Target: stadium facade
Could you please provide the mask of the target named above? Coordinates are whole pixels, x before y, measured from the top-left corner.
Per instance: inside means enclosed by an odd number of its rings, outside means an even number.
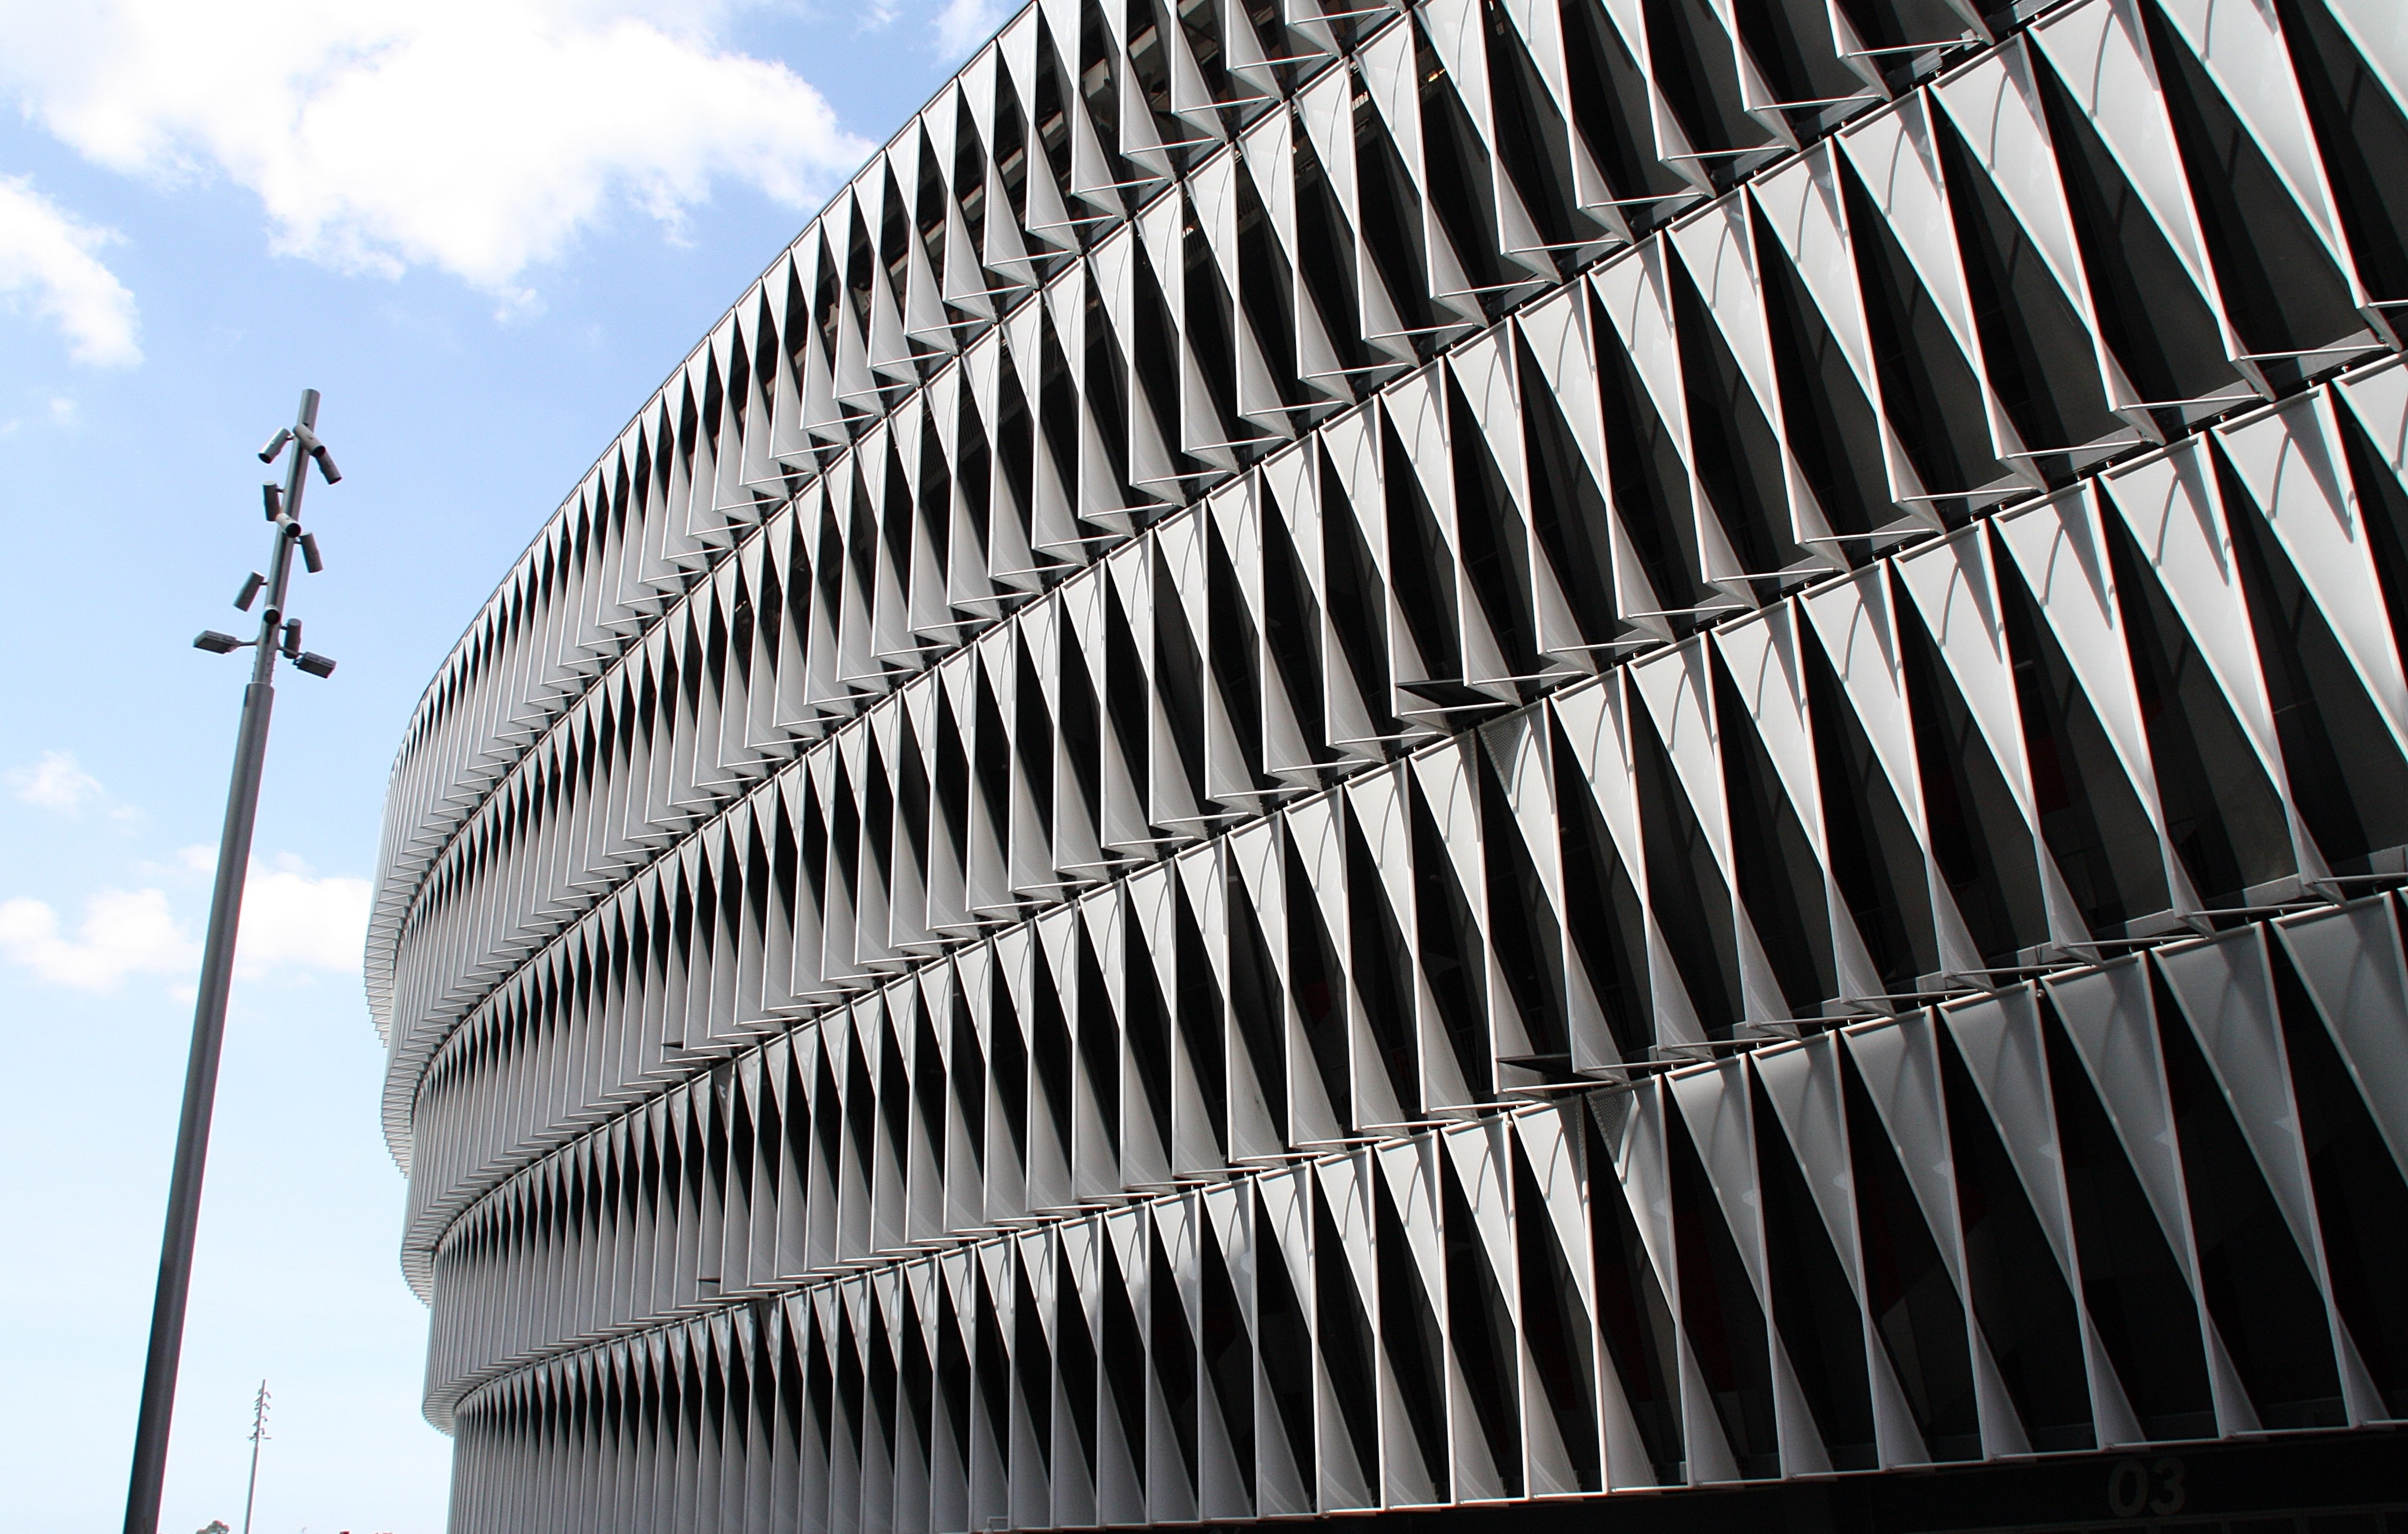
[[[367,975],[390,1052],[385,1125],[410,1179],[403,1264],[433,1312],[425,1412],[457,1439],[452,1525],[462,1533],[1034,1529],[1365,1514],[1418,1527],[1952,1528],[2136,1524],[2401,1529],[2408,1391],[2408,10],[2390,0],[1044,0],[1008,23],[740,299],[543,526],[424,695],[394,769]]]

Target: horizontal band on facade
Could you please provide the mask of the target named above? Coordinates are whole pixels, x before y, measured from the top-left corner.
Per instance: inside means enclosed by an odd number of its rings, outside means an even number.
[[[526,1527],[630,1527],[629,1474],[704,1497],[720,1463],[736,1497],[784,1511],[775,1527],[851,1528],[845,1500],[885,1527],[950,1530],[1239,1519],[1766,1480],[2330,1427],[2408,1416],[2408,1369],[2383,1285],[2408,1197],[2383,1139],[2404,1128],[2350,1085],[2384,1072],[2408,1021],[2394,896],[2161,948],[2151,954],[1484,1120],[1439,1128],[791,1286],[738,1263],[803,1264],[812,1235],[788,1226],[788,1188],[810,1180],[808,1150],[767,1149],[748,1187],[750,1254],[726,1250],[723,1294],[686,1301],[698,1313],[453,1385],[464,1461],[512,1445],[556,1468]],[[500,1295],[480,1295],[458,1320],[523,1313]]]

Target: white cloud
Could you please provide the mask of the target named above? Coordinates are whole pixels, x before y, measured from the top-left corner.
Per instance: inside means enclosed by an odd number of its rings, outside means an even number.
[[[949,0],[934,20],[939,56],[949,63],[966,56],[1001,25],[1015,8],[1005,0]]]
[[[0,176],[0,306],[13,309],[22,303],[58,326],[75,361],[106,366],[139,363],[135,297],[93,253],[120,237],[113,232],[84,223],[34,190],[29,178]]]
[[[103,890],[86,901],[82,920],[71,937],[51,904],[33,897],[0,901],[0,956],[52,984],[93,992],[114,991],[130,975],[163,975],[191,983],[203,949],[192,926],[177,919],[165,890],[146,888],[135,891]],[[357,975],[371,903],[371,885],[364,879],[337,875],[317,877],[305,862],[287,856],[266,865],[254,860],[248,878],[235,973],[240,981],[304,981],[319,974]],[[205,875],[214,868],[214,853],[204,846],[180,850],[177,859],[186,872]]]
[[[11,769],[4,776],[7,786],[20,801],[71,816],[79,815],[84,804],[106,796],[102,783],[82,768],[72,752],[46,752],[35,766]]]
[[[150,889],[130,892],[106,889],[87,901],[83,920],[73,939],[64,934],[56,911],[45,901],[24,897],[0,902],[0,956],[30,969],[49,983],[94,992],[113,991],[126,976],[136,974],[187,975],[198,963],[200,947],[175,919],[163,891]]]
[[[336,875],[317,877],[299,860],[287,857],[267,867],[254,862],[248,880],[241,933],[237,948],[237,974],[247,978],[293,975],[295,971],[358,974],[372,901],[370,882],[364,879]]]
[[[0,421],[0,437],[9,437],[24,427],[31,419],[36,424],[44,424],[60,431],[73,431],[80,424],[80,409],[79,401],[71,395],[50,394],[42,397],[42,411],[37,417],[12,416]],[[0,311],[7,308],[5,296],[0,296]]]
[[[797,208],[810,202],[864,158],[871,146],[838,130],[824,98],[786,66],[721,46],[727,7],[704,0],[99,0],[80,6],[0,6],[0,86],[19,95],[31,118],[89,159],[119,171],[167,179],[224,176],[255,193],[267,209],[275,249],[346,270],[390,274],[428,264],[517,301],[524,271],[560,254],[580,232],[630,207],[675,229],[720,179],[744,184]]]

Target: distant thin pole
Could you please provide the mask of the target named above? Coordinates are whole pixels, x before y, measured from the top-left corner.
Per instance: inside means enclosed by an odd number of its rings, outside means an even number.
[[[243,1527],[243,1534],[251,1534],[261,1445],[266,1438],[265,1424],[270,1398],[266,1382],[263,1379],[254,1400],[254,1421],[250,1439],[252,1445]]]
[[[300,624],[286,617],[288,581],[296,549],[311,572],[322,565],[315,541],[297,520],[311,461],[330,485],[340,476],[314,430],[321,394],[305,389],[294,425],[279,431],[259,456],[271,464],[290,442],[294,449],[283,485],[265,486],[267,520],[274,525],[268,574],[246,581],[235,606],[247,612],[265,588],[266,600],[257,638],[246,641],[208,630],[194,641],[196,648],[222,654],[254,647],[254,671],[246,687],[205,945],[151,1323],[125,1519],[124,1534],[156,1534],[190,1285],[192,1263],[240,912],[274,696],[273,669],[280,652],[305,673],[325,678],[335,663],[300,649]]]

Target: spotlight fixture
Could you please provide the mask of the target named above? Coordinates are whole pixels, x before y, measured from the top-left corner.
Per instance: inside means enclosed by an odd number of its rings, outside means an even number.
[[[297,661],[301,652],[302,623],[299,619],[292,619],[283,623],[280,652],[286,659]]]
[[[247,576],[234,603],[237,609],[248,613],[265,583],[265,577],[254,571]]]
[[[322,679],[331,677],[337,664],[334,659],[309,652],[304,652],[294,659],[296,668],[311,676]]]
[[[247,646],[251,641],[240,640],[232,636],[218,631],[205,630],[194,638],[193,644],[194,648],[212,653],[223,654]]]
[[[282,492],[280,486],[270,482],[262,485],[265,518],[272,523],[280,520],[283,514]]]
[[[299,538],[299,546],[307,570],[312,574],[323,572],[323,564],[313,534],[304,532]]]

